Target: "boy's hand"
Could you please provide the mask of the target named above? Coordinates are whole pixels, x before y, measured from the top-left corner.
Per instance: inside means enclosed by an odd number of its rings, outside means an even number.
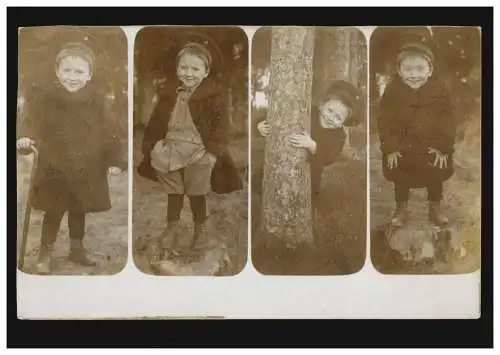
[[[261,121],[257,126],[257,128],[262,137],[267,137],[271,132],[271,127],[268,123],[267,121]]]
[[[317,146],[315,141],[313,140],[309,134],[304,132],[304,133],[299,134],[295,134],[288,137],[288,140],[292,147],[299,148],[304,148],[308,150],[311,154],[315,154]]]
[[[19,150],[26,150],[30,148],[32,148],[30,147],[36,143],[31,139],[26,137],[25,137],[18,139],[16,143],[16,149]]]
[[[429,148],[428,151],[429,154],[435,154],[435,159],[433,165],[433,167],[437,167],[438,163],[440,169],[447,168],[447,155],[442,153],[436,149],[432,148]]]
[[[117,167],[109,167],[108,172],[112,175],[119,175],[124,172],[121,168]]]
[[[402,157],[401,153],[397,151],[387,155],[388,165],[389,169],[393,169],[394,167],[398,167],[398,158]]]

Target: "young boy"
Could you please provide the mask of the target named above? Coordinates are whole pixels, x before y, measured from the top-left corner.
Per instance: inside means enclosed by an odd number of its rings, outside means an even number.
[[[309,159],[311,170],[311,179],[312,203],[316,211],[320,191],[322,174],[325,167],[332,164],[337,160],[341,153],[345,144],[346,136],[344,126],[354,125],[359,122],[361,95],[358,89],[350,83],[341,80],[337,80],[332,83],[326,92],[318,107],[313,106],[311,112],[311,134],[306,133],[296,134],[288,137],[289,143],[294,147],[302,149],[306,149],[309,153]],[[262,136],[267,137],[271,131],[271,125],[265,120],[258,123],[257,128],[259,132]]]
[[[443,82],[435,74],[433,49],[423,41],[413,41],[404,45],[400,48],[397,58],[398,74],[387,87],[381,100],[381,107],[378,125],[381,150],[383,154],[383,172],[386,179],[394,182],[395,190],[396,209],[391,221],[393,227],[404,227],[407,221],[407,205],[410,188],[427,188],[429,204],[429,219],[439,226],[446,225],[449,221],[441,209],[441,202],[443,195],[443,183],[453,175],[453,156],[456,125],[450,97]]]
[[[69,260],[85,266],[94,266],[95,262],[89,259],[83,246],[86,213],[107,211],[111,207],[107,177],[108,167],[114,174],[127,167],[127,161],[122,158],[120,142],[110,121],[104,114],[104,105],[101,94],[97,91],[91,80],[95,71],[95,56],[93,50],[84,43],[70,42],[62,46],[55,60],[56,85],[37,97],[33,102],[29,102],[28,113],[20,128],[20,137],[17,142],[17,149],[29,154],[31,146],[36,146],[39,153],[39,166],[35,177],[32,204],[34,208],[45,211],[42,228],[40,253],[36,267],[36,271],[41,274],[49,274],[51,270],[51,262],[57,235],[64,213],[68,211],[68,221],[71,246]]]
[[[229,193],[242,188],[242,183],[227,148],[228,134],[227,100],[222,87],[209,77],[214,64],[213,54],[218,49],[210,39],[198,34],[186,35],[186,43],[179,51],[176,57],[176,74],[180,83],[178,87],[173,86],[161,93],[156,107],[145,131],[143,142],[143,150],[144,158],[138,168],[138,172],[141,176],[160,182],[168,195],[167,227],[160,237],[160,245],[162,250],[173,256],[193,256],[214,248],[218,245],[217,239],[209,236],[206,223],[207,217],[206,195],[212,189],[217,193]],[[179,235],[179,221],[184,199],[184,195],[188,195],[195,225],[194,235]]]

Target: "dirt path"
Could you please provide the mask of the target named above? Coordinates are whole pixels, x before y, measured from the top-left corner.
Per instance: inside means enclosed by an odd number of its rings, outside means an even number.
[[[216,235],[224,245],[228,254],[231,263],[217,275],[234,275],[240,272],[246,264],[248,243],[248,188],[246,181],[244,189],[230,194],[220,195],[214,193],[208,194],[207,205],[209,212],[209,227]],[[166,219],[167,197],[160,185],[134,174],[133,201],[133,232],[134,260],[137,267],[145,273],[154,274],[149,263],[147,248],[151,243],[165,228]],[[230,152],[241,174],[244,179],[247,158],[247,136],[232,140],[229,146]],[[184,232],[193,233],[192,215],[187,197],[185,197],[184,207],[181,213],[180,225]],[[142,132],[138,131],[134,140],[136,146],[134,163],[138,164],[141,158],[140,145]]]
[[[128,243],[128,178],[126,174],[115,176],[109,176],[112,207],[110,211],[86,215],[86,234],[84,242],[91,256],[99,265],[92,267],[82,267],[67,260],[69,249],[69,233],[67,225],[67,216],[63,218],[55,249],[53,275],[109,275],[119,273],[127,263]],[[31,273],[39,251],[43,211],[32,210],[30,221],[31,221],[26,250],[25,264],[26,272]],[[18,161],[18,215],[17,219],[18,227],[18,247],[19,245],[29,179],[31,164],[30,158],[20,157]]]
[[[477,164],[477,154],[474,158],[474,151],[465,148],[463,142],[457,145],[455,174],[444,185],[444,208],[451,221],[450,227],[452,242],[456,247],[462,246],[467,253],[465,257],[461,258],[457,256],[446,263],[435,256],[429,260],[403,262],[400,253],[410,244],[419,250],[423,241],[430,244],[432,231],[436,229],[428,220],[427,209],[428,203],[425,189],[411,189],[409,208],[410,215],[409,226],[406,232],[399,235],[399,240],[388,240],[385,234],[381,232],[392,215],[395,205],[393,194],[393,184],[386,181],[382,174],[380,152],[378,148],[378,137],[371,137],[370,165],[371,183],[371,212],[372,260],[375,267],[380,271],[386,273],[447,274],[466,273],[474,271],[479,267],[480,259],[480,176]]]

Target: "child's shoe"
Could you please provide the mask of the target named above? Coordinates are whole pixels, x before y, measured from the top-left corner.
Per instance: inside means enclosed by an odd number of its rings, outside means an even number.
[[[170,221],[165,229],[162,233],[160,237],[160,245],[162,249],[170,249],[176,244],[179,232],[179,221]]]
[[[209,236],[207,223],[206,222],[202,223],[196,223],[195,225],[194,240],[193,244],[192,249],[196,251],[206,251],[211,250],[215,248],[219,245],[219,241]]]
[[[391,224],[392,226],[397,228],[401,228],[405,226],[407,221],[407,202],[397,202],[396,206],[396,210],[391,220]]]
[[[52,244],[42,244],[40,249],[40,253],[37,262],[35,266],[36,273],[45,275],[51,273],[52,256],[53,256],[54,249],[54,245]]]
[[[85,249],[81,240],[73,239],[71,239],[70,242],[71,248],[70,252],[69,257],[68,259],[73,262],[79,264],[83,266],[96,266],[97,264],[93,261],[88,258],[87,253]]]
[[[445,225],[449,223],[449,219],[444,214],[442,211],[441,207],[441,203],[438,201],[429,201],[429,219],[434,223],[439,226],[441,226]]]

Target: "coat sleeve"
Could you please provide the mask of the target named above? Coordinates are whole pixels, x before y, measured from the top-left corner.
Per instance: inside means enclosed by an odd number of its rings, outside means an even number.
[[[154,109],[150,119],[145,129],[142,144],[142,150],[145,161],[150,161],[150,155],[152,150],[154,146],[158,141],[162,139],[166,132],[166,124],[165,115],[170,113],[165,112],[165,104],[160,97],[160,99]]]
[[[335,129],[335,133],[324,138],[316,140],[317,148],[315,155],[310,155],[309,160],[312,164],[317,165],[325,166],[330,165],[337,161],[341,154],[344,146],[345,145],[346,135],[343,128],[340,129],[336,130]]]
[[[104,159],[106,167],[118,167],[123,170],[127,169],[128,165],[126,157],[127,155],[127,150],[120,138],[122,136],[115,118],[110,115],[109,111],[104,102],[100,102],[101,115],[100,120],[102,124],[102,128],[104,152]]]
[[[36,142],[36,144],[39,144],[41,140],[43,123],[44,119],[44,110],[43,105],[45,100],[44,97],[36,97],[31,94],[27,101],[23,105],[23,112],[18,116],[17,121],[17,139],[25,137],[30,138]]]
[[[395,107],[397,104],[397,94],[396,92],[397,88],[394,83],[390,83],[387,87],[381,99],[379,116],[377,122],[378,130],[379,132],[380,148],[383,153],[391,153],[400,149],[402,139],[401,134],[402,130],[398,123],[400,117],[396,117],[396,112]]]
[[[226,97],[223,93],[219,93],[210,100],[210,107],[212,119],[210,127],[210,133],[206,149],[210,152],[218,156],[223,155],[226,151],[228,142],[229,130],[229,119],[227,109],[227,102]]]
[[[445,154],[453,154],[457,126],[456,113],[449,90],[443,83],[437,94],[436,100],[439,104],[436,114],[437,119],[433,122],[432,134],[429,143],[430,147],[434,148]]]

